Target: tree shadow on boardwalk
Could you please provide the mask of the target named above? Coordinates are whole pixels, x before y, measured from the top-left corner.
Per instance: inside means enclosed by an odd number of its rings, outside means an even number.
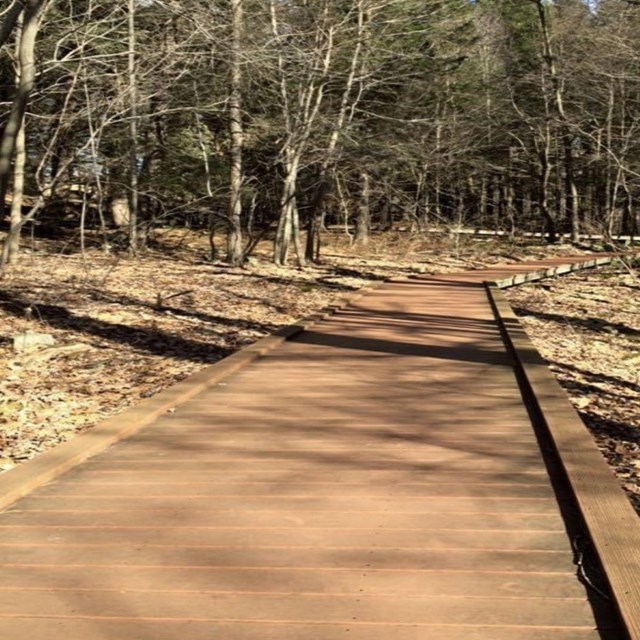
[[[466,362],[472,362],[507,366],[510,362],[508,355],[504,352],[494,352],[483,349],[470,349],[464,346],[457,347],[430,345],[425,345],[370,338],[360,338],[351,336],[333,335],[311,331],[307,331],[297,338],[297,343],[344,349],[375,352],[390,355],[401,355],[434,358]]]

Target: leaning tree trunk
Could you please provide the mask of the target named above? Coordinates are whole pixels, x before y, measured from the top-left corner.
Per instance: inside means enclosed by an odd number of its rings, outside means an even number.
[[[315,26],[316,51],[308,60],[312,64],[303,75],[304,80],[297,84],[296,92],[292,93],[291,86],[296,87],[293,77],[289,75],[283,49],[279,46],[277,59],[284,119],[287,134],[281,149],[282,154],[286,159],[286,170],[277,231],[274,246],[274,263],[281,265],[286,263],[290,242],[294,239],[299,265],[305,266],[305,258],[302,248],[300,237],[299,215],[297,207],[297,180],[300,163],[305,152],[325,98],[325,90],[330,74],[334,50],[335,25],[328,23],[330,4],[329,0],[324,0],[322,18]],[[269,5],[270,9],[272,33],[277,44],[283,42],[283,35],[280,31],[278,16],[279,0],[270,0]]]
[[[0,213],[4,210],[6,196],[10,180],[14,154],[19,143],[20,133],[23,127],[27,104],[35,83],[36,66],[35,59],[35,48],[40,22],[40,18],[46,5],[47,0],[25,0],[22,18],[22,27],[19,39],[18,54],[19,79],[16,91],[0,142]],[[23,224],[22,219],[19,224],[15,224],[12,218],[12,227],[2,252],[2,265],[8,260],[11,245]]]

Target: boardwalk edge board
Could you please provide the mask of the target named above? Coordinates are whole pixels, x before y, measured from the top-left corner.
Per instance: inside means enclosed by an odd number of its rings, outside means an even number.
[[[485,283],[489,299],[508,349],[512,356],[525,401],[533,404],[533,408],[555,447],[583,521],[608,580],[611,593],[630,640],[640,640],[640,520],[594,440],[544,360],[528,337],[524,328],[501,290],[519,283],[610,263],[613,258],[599,258],[594,260],[533,273],[538,277],[517,276],[500,281]]]
[[[358,300],[387,281],[379,281],[368,285],[354,293],[343,296],[339,301],[316,312],[292,324],[283,327],[162,391],[150,398],[144,400],[124,411],[100,422],[87,431],[0,475],[0,511],[4,510],[23,497],[115,444],[154,422],[157,418],[183,404],[211,386],[218,383],[309,328]]]
[[[611,256],[604,256],[580,262],[564,264],[544,269],[532,271],[516,275],[490,283],[500,289],[504,289],[519,285],[566,274],[591,268],[608,265],[614,262],[615,258]]]

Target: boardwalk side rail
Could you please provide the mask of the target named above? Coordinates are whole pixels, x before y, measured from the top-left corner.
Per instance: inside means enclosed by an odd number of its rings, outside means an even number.
[[[520,283],[521,276],[499,282],[485,283],[490,301],[507,347],[511,354],[524,398],[537,416],[555,448],[584,523],[607,579],[615,603],[630,640],[640,640],[640,520],[610,467],[598,449],[596,443],[542,357],[528,337],[523,326],[500,289]],[[605,264],[605,259],[576,264],[549,274],[538,272],[538,277],[530,276],[526,281]]]
[[[504,289],[523,284],[533,282],[552,277],[568,274],[574,272],[596,267],[608,265],[615,261],[615,257],[607,255],[584,261],[558,265],[547,268],[514,275],[491,283],[499,289]]]

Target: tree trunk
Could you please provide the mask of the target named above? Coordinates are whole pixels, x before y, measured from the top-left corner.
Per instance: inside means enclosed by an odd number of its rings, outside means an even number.
[[[13,187],[13,197],[10,218],[10,228],[9,235],[7,239],[8,245],[8,264],[15,264],[19,261],[20,243],[20,232],[22,225],[22,213],[25,178],[26,152],[26,138],[25,125],[24,122],[18,133],[16,142]]]
[[[280,213],[274,243],[274,263],[282,267],[287,263],[289,251],[294,229],[294,214],[297,210],[296,201],[297,181],[298,161],[294,159],[286,163],[286,175],[284,180],[283,191],[280,204]]]
[[[360,175],[361,181],[361,190],[356,223],[356,230],[354,242],[360,246],[367,246],[370,238],[370,197],[371,193],[370,182],[370,178],[369,173],[363,170]]]
[[[560,131],[564,156],[565,184],[565,195],[566,209],[570,217],[571,241],[575,243],[579,242],[580,224],[579,212],[580,206],[578,192],[575,180],[573,149],[573,142],[574,138],[571,132],[568,119],[564,107],[564,99],[562,86],[556,68],[554,53],[551,42],[544,0],[536,0],[543,41],[544,57],[554,90],[554,101],[560,125]]]
[[[494,231],[500,231],[502,224],[503,201],[501,193],[501,179],[497,176],[494,182],[492,192],[492,211],[494,223]]]
[[[381,208],[378,229],[379,231],[384,232],[390,231],[393,227],[393,212],[394,204],[391,197],[391,191],[388,184],[386,184],[384,192],[384,197]]]
[[[23,12],[23,23],[20,38],[18,62],[19,68],[19,84],[15,94],[0,142],[0,211],[4,210],[11,173],[13,156],[17,145],[19,133],[22,127],[29,98],[35,84],[35,46],[39,28],[40,18],[45,7],[47,0],[26,0]]]
[[[22,211],[24,195],[26,155],[26,141],[25,120],[24,115],[16,139],[15,156],[13,180],[13,195],[11,208],[9,236],[6,241],[8,246],[7,260],[9,264],[15,264],[19,261],[20,241],[20,232],[22,224]],[[16,42],[16,58],[20,60],[20,46],[22,35],[22,16],[18,25],[18,34]],[[21,74],[20,66],[18,65],[16,84],[19,90]]]
[[[565,168],[565,189],[566,207],[569,217],[570,224],[571,242],[575,244],[579,242],[580,226],[580,203],[575,178],[574,163],[572,147],[573,143],[573,137],[567,130],[563,135],[564,158]]]
[[[0,142],[0,217],[4,216],[5,202],[11,176],[11,166],[16,149],[19,155],[16,159],[16,181],[19,192],[24,184],[24,164],[25,160],[24,123],[28,102],[35,83],[36,72],[35,49],[41,17],[47,0],[27,0],[24,7],[20,32],[17,45],[18,71],[16,91]],[[26,221],[22,219],[22,197],[20,193],[11,210],[11,227],[3,248],[0,267],[4,267],[7,262],[17,260],[20,231]],[[16,21],[20,20],[18,15]]]
[[[504,182],[504,194],[506,217],[509,225],[508,230],[509,236],[512,241],[515,236],[516,230],[516,212],[514,187],[510,170],[507,171]]]
[[[137,102],[138,98],[136,52],[137,45],[136,38],[136,26],[135,22],[136,0],[128,0],[128,15],[129,37],[128,64],[130,112],[130,155],[129,232],[129,247],[131,252],[135,254],[138,249],[138,216],[139,210],[138,175],[138,107]]]
[[[485,229],[488,207],[488,180],[487,176],[484,172],[481,179],[480,191],[479,212],[479,216],[478,225],[480,229]]]
[[[562,170],[562,166],[559,166],[555,176],[555,183],[554,187],[555,193],[555,216],[558,221],[566,221],[566,210],[567,200],[565,196],[566,192],[565,186],[566,184],[564,173]],[[560,157],[560,143],[557,139],[555,144],[556,150],[556,157]],[[564,227],[562,230],[562,234],[566,233]]]
[[[308,262],[315,262],[319,259],[320,249],[321,216],[313,215],[308,217],[307,226],[307,232],[305,248],[305,260]]]
[[[340,137],[348,127],[352,120],[355,108],[362,97],[362,90],[352,97],[353,90],[357,80],[358,70],[362,80],[365,76],[366,62],[361,64],[362,51],[366,47],[368,40],[367,29],[371,16],[365,0],[358,0],[357,36],[353,52],[351,57],[350,68],[343,91],[340,106],[326,152],[325,158],[321,166],[320,175],[316,191],[310,207],[307,242],[306,259],[313,262],[319,258],[321,218],[325,210],[326,201],[333,188],[332,175],[335,167]]]
[[[241,50],[243,30],[243,0],[231,0],[232,41],[231,50],[230,81],[229,112],[230,146],[230,191],[229,214],[229,229],[227,243],[227,262],[238,267],[243,261],[242,214],[243,158],[244,133],[242,119],[242,79]]]
[[[331,191],[332,187],[332,182],[323,169],[323,173],[320,177],[320,181],[316,189],[313,200],[310,206],[310,211],[307,222],[307,235],[305,253],[306,261],[311,262],[317,261],[319,257],[320,235],[322,226],[321,221],[325,206],[327,197]]]
[[[441,170],[440,166],[442,159],[440,154],[442,134],[442,124],[438,119],[436,126],[436,160],[434,170],[434,187],[435,191],[434,196],[434,205],[437,222],[436,224],[441,224],[443,216],[442,207],[442,197]],[[439,114],[440,106],[438,102],[436,109],[436,114]]]
[[[605,227],[609,229],[613,218],[615,207],[615,199],[613,185],[613,168],[610,154],[606,152],[605,187],[605,213],[604,217],[605,223]],[[612,149],[613,131],[613,119],[615,104],[615,86],[612,78],[609,83],[609,92],[607,108],[606,125],[606,137],[605,142],[607,151]]]
[[[291,215],[292,237],[299,267],[306,267],[306,261],[302,245],[300,230],[300,222],[299,213],[297,205],[297,201],[294,197]]]
[[[551,212],[549,205],[549,189],[551,174],[551,167],[549,159],[549,138],[544,143],[544,148],[540,156],[540,167],[539,204],[540,212],[543,222],[548,242],[552,244],[557,243],[557,232],[555,219]]]
[[[633,196],[625,183],[624,188],[624,199],[623,212],[621,224],[620,235],[625,235],[634,236],[634,228],[635,222],[633,210],[634,207],[633,202]]]

